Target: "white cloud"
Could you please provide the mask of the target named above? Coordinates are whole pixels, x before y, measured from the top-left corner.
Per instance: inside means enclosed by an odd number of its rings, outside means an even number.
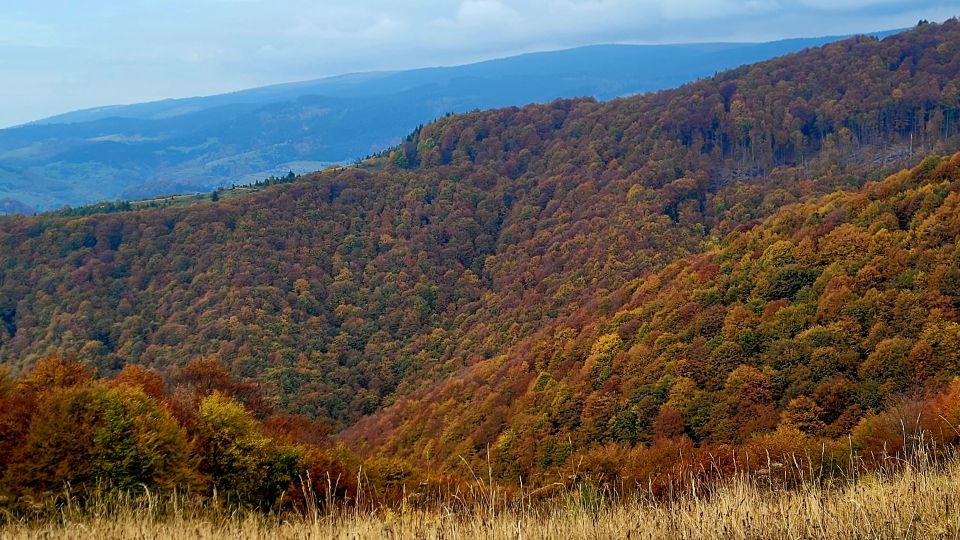
[[[515,11],[505,6],[497,0],[464,0],[460,5],[458,12],[457,21],[460,24],[472,26],[485,25],[493,25],[507,23],[513,23],[522,19],[520,15]]]
[[[124,0],[33,0],[29,2],[0,2],[0,50],[4,80],[17,80],[21,89],[53,84],[57,91],[0,91],[0,127],[73,108],[185,95],[207,94],[257,85],[311,78],[345,72],[461,63],[518,53],[602,42],[654,43],[659,42],[757,40],[870,31],[913,25],[920,17],[938,21],[959,12],[957,0],[354,0]],[[69,84],[50,83],[69,79]]]

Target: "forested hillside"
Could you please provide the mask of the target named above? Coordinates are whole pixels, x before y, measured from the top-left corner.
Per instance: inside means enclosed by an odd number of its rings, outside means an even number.
[[[686,434],[697,442],[737,441],[777,426],[784,417],[814,415],[809,431],[840,432],[887,398],[912,389],[915,373],[941,381],[956,369],[944,358],[954,331],[955,164],[926,160],[920,170],[857,192],[865,182],[938,152],[954,152],[960,145],[960,23],[952,20],[883,39],[857,38],[743,68],[670,91],[601,103],[588,99],[449,116],[412,133],[402,145],[359,167],[321,173],[244,198],[191,206],[66,218],[46,216],[0,220],[0,360],[19,371],[51,353],[75,357],[109,375],[130,364],[154,367],[169,378],[197,357],[220,361],[242,381],[256,381],[277,410],[307,414],[343,428],[405,396],[413,396],[348,431],[347,440],[424,463],[449,463],[450,455],[478,456],[489,444],[522,469],[546,468],[570,457],[563,444],[614,441],[639,444]],[[742,388],[759,389],[755,401],[736,401]],[[824,411],[803,412],[811,396]],[[943,323],[940,327],[925,311],[936,308]],[[839,404],[824,408],[823,395]]]
[[[456,466],[462,455],[492,460],[498,474],[514,478],[564,465],[574,452],[616,444],[626,448],[685,438],[700,444],[745,443],[786,426],[813,437],[841,438],[855,431],[868,443],[873,425],[859,423],[909,393],[942,389],[960,370],[960,153],[950,158],[929,157],[913,170],[904,171],[852,193],[838,192],[811,202],[787,206],[757,226],[729,233],[717,247],[680,260],[596,299],[601,310],[589,305],[549,325],[506,355],[478,363],[435,388],[407,399],[349,429],[347,441],[426,465]]]
[[[64,114],[18,127],[0,130],[0,213],[51,209],[119,198],[140,198],[187,192],[205,192],[219,186],[246,183],[271,175],[318,170],[331,163],[348,162],[395,145],[416,126],[445,114],[586,96],[603,100],[675,87],[724,70],[835,41],[841,37],[820,37],[761,43],[654,45],[604,45],[522,55],[461,66],[355,74],[259,88],[206,97],[175,99],[124,106],[110,106]]]

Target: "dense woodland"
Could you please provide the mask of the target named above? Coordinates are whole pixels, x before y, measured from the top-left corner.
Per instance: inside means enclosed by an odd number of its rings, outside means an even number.
[[[349,429],[348,440],[355,445],[370,444],[381,453],[435,466],[439,457],[452,467],[464,455],[493,460],[506,478],[553,470],[584,449],[613,445],[605,451],[686,439],[700,445],[726,443],[745,444],[781,429],[794,429],[814,438],[841,439],[870,427],[871,415],[910,395],[919,396],[947,386],[960,372],[960,153],[950,158],[928,158],[913,170],[901,172],[852,193],[839,192],[811,202],[788,206],[757,226],[728,234],[718,246],[632,281],[598,301],[609,315],[599,316],[589,305],[548,327],[506,355],[477,364],[431,390],[409,398]],[[908,423],[918,415],[906,413]]]
[[[488,463],[489,477],[482,481],[467,471],[454,472],[414,467],[397,458],[359,458],[344,447],[331,445],[328,426],[301,416],[271,413],[254,385],[236,382],[215,360],[194,360],[167,382],[155,371],[128,365],[111,379],[99,378],[79,362],[50,356],[34,365],[22,378],[0,377],[0,527],[19,517],[54,515],[67,521],[60,512],[115,496],[119,502],[145,499],[151,506],[171,498],[233,515],[237,509],[250,508],[282,516],[345,508],[352,512],[389,508],[458,509],[470,511],[491,504],[491,495],[547,500],[570,487],[597,497],[597,488],[623,496],[639,491],[660,501],[680,494],[722,488],[724,479],[743,474],[766,485],[790,489],[809,482],[843,481],[851,475],[897,470],[900,463],[914,463],[917,454],[927,461],[950,458],[960,438],[960,380],[921,399],[899,401],[896,406],[863,417],[847,441],[812,435],[808,416],[789,417],[775,432],[759,433],[742,444],[695,443],[687,436],[674,434],[649,446],[605,445],[574,451],[549,477],[525,476],[528,491],[518,493],[516,481],[504,483],[518,468],[506,461],[502,440]],[[792,461],[803,466],[784,467]]]
[[[155,371],[129,365],[110,379],[100,378],[79,362],[49,356],[36,364],[22,377],[0,376],[0,507],[7,511],[37,512],[112,492],[169,494],[176,490],[183,496],[212,497],[228,508],[237,504],[267,510],[303,509],[317,500],[358,503],[358,486],[367,486],[366,500],[381,503],[398,500],[402,494],[402,480],[412,479],[409,467],[390,460],[360,460],[342,448],[330,445],[330,429],[323,422],[272,412],[255,385],[235,381],[218,362],[205,358],[188,363],[167,382]],[[435,488],[450,480],[435,476],[421,486]]]
[[[803,441],[840,438],[911,392],[941,390],[960,369],[958,158],[923,157],[960,149],[960,23],[953,21],[925,25],[885,39],[857,38],[717,75],[675,90],[601,103],[581,99],[446,117],[419,129],[397,148],[350,169],[322,172],[245,197],[195,205],[70,217],[49,215],[0,219],[0,358],[15,376],[30,377],[30,367],[49,355],[75,359],[108,380],[133,365],[155,370],[169,392],[192,361],[225,366],[229,376],[258,390],[253,415],[298,414],[327,423],[361,454],[398,456],[436,472],[495,459],[497,476],[512,479],[565,467],[583,452],[612,456],[662,446],[744,444],[789,429]],[[874,182],[909,164],[918,167]],[[189,415],[177,420],[190,433]],[[99,381],[88,392],[107,392]]]

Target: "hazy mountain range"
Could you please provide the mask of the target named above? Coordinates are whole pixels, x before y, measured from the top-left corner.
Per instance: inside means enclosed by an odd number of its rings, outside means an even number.
[[[315,171],[331,163],[351,161],[395,145],[416,126],[447,113],[548,101],[556,98],[590,96],[601,100],[673,87],[729,68],[828,43],[840,38],[823,37],[754,44],[630,45],[599,45],[553,52],[536,53],[460,66],[355,74],[266,87],[220,95],[97,108],[68,113],[0,131],[0,212],[30,212],[117,198],[142,198],[165,193],[204,191],[220,185],[249,182],[275,173]]]

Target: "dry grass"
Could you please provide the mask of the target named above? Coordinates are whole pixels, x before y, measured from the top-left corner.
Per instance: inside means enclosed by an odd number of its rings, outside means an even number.
[[[742,479],[730,480],[708,494],[686,494],[669,503],[656,502],[644,496],[612,501],[588,487],[571,490],[546,503],[530,503],[523,499],[485,505],[475,511],[399,509],[370,512],[342,511],[334,513],[315,512],[309,517],[280,517],[254,513],[215,512],[183,500],[169,499],[159,502],[146,498],[102,504],[89,508],[64,507],[55,518],[9,522],[0,531],[0,537],[14,539],[65,538],[171,538],[175,539],[212,538],[431,538],[454,539],[493,538],[515,539],[636,538],[640,539],[711,538],[775,539],[792,538],[960,538],[960,461],[953,460],[947,465],[906,466],[897,474],[873,474],[831,488],[812,485],[790,491],[763,485],[762,481]]]

